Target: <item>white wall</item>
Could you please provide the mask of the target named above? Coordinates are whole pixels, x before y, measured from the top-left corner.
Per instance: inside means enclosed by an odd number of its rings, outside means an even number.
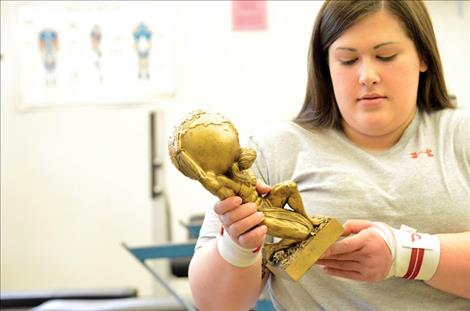
[[[444,69],[445,78],[448,86],[449,93],[456,95],[458,104],[464,107],[470,107],[470,42],[470,4],[466,1],[427,1],[427,6],[433,22]]]
[[[153,285],[150,275],[119,245],[123,241],[131,245],[147,244],[153,241],[152,230],[153,216],[156,212],[149,195],[148,129],[147,124],[149,107],[90,107],[53,108],[33,110],[18,110],[19,94],[16,63],[14,14],[12,2],[1,2],[1,44],[2,48],[1,83],[1,290],[10,290],[107,287],[126,286],[138,287],[142,293],[150,293]]]
[[[137,286],[144,295],[152,292],[152,278],[118,245],[122,240],[134,245],[143,245],[159,239],[163,230],[152,227],[154,217],[162,217],[157,206],[148,197],[149,178],[147,116],[149,110],[162,109],[166,120],[165,137],[182,116],[197,108],[223,113],[235,123],[243,137],[260,126],[274,120],[289,119],[297,112],[303,99],[306,79],[306,61],[309,36],[320,2],[268,2],[268,32],[231,32],[231,3],[227,2],[178,2],[176,53],[176,97],[170,102],[137,106],[95,107],[75,107],[24,112],[17,109],[18,98],[11,2],[2,3],[1,123],[1,290],[71,287]],[[470,6],[468,2],[445,1],[428,3],[440,44],[450,91],[457,95],[460,103],[470,106],[470,69],[468,57],[470,53],[469,30]],[[186,233],[177,222],[213,206],[215,199],[198,184],[184,177],[169,164],[166,156],[166,188],[172,210],[173,238],[178,241],[186,240]]]

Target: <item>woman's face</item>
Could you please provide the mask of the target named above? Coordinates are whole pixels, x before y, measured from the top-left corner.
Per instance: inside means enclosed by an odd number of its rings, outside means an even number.
[[[383,10],[359,20],[343,33],[330,47],[328,53],[328,61],[336,100],[342,116],[342,123],[344,131],[347,137],[360,146],[372,149],[381,149],[388,148],[395,144],[413,118],[417,108],[417,92],[420,72],[426,71],[427,67],[420,59],[413,42],[407,35],[403,27],[397,18]]]

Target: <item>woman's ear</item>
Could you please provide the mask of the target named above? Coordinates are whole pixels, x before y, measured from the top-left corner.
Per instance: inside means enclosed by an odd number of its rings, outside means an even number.
[[[420,72],[426,72],[428,68],[427,64],[423,61],[425,60],[420,60],[420,66],[419,68]]]

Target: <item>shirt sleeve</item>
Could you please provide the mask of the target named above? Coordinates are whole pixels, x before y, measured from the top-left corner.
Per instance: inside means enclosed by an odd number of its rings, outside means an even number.
[[[453,146],[460,173],[463,178],[466,179],[467,183],[470,183],[470,145],[469,141],[470,133],[470,110],[462,110],[453,121],[455,127],[454,130],[454,135]]]
[[[207,243],[216,238],[221,226],[221,223],[216,213],[214,211],[212,206],[206,209],[204,220],[199,234],[199,236],[195,248],[196,250],[208,244]]]

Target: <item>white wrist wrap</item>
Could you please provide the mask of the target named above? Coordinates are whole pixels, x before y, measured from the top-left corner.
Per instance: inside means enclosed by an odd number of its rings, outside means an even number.
[[[392,228],[383,223],[375,222],[372,228],[378,235],[382,237],[387,244],[392,254],[393,263],[388,276],[392,276],[401,277],[408,280],[428,280],[432,278],[437,268],[440,257],[440,244],[438,236],[420,233],[416,233],[415,229],[403,225],[399,230]]]
[[[234,266],[239,267],[247,267],[253,265],[257,260],[261,252],[260,251],[261,247],[254,249],[250,249],[244,248],[235,243],[231,238],[227,232],[226,233],[222,226],[220,233],[217,237],[217,244],[218,250],[223,259]]]

